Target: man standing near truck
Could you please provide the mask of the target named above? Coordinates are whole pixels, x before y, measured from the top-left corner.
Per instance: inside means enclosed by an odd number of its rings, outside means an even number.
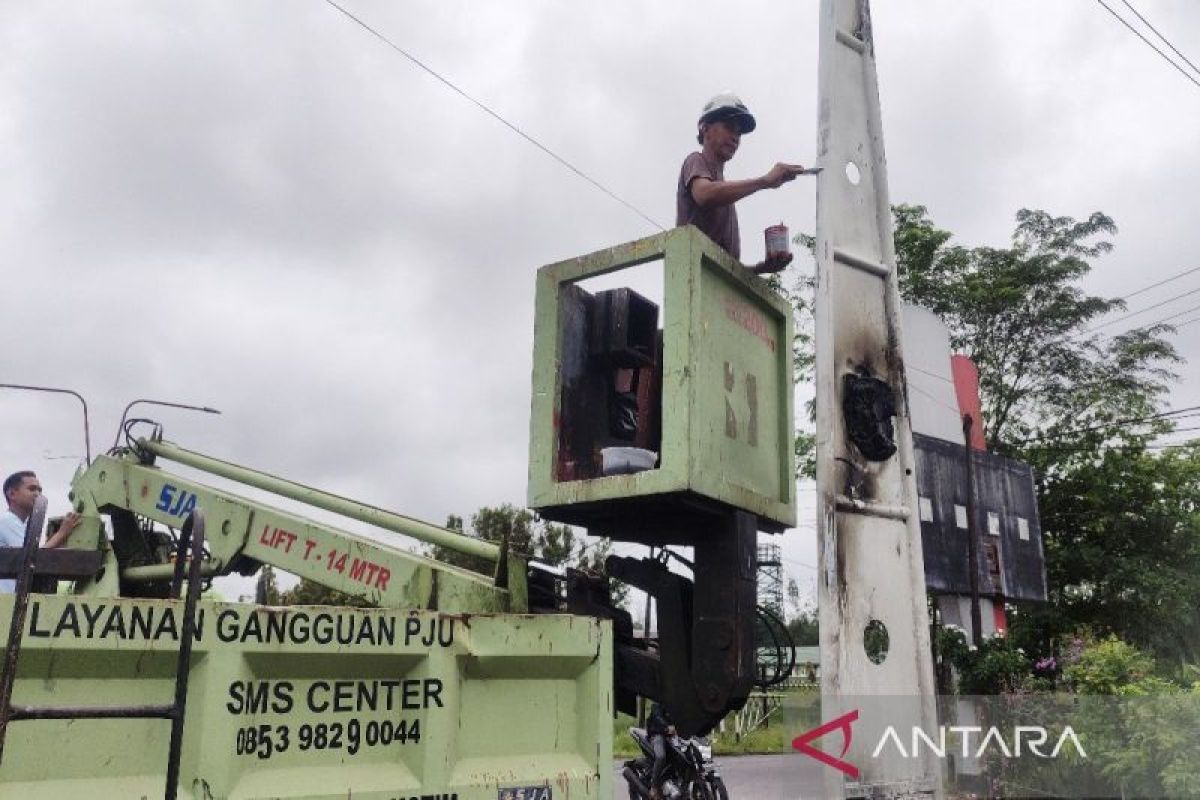
[[[37,499],[42,493],[42,488],[36,474],[31,471],[19,471],[9,476],[3,483],[3,490],[7,507],[0,515],[0,547],[19,547],[24,545],[26,524],[33,511]],[[72,511],[65,515],[57,531],[49,537],[43,546],[47,548],[56,548],[66,543],[79,521],[79,515]],[[0,580],[0,593],[11,593],[15,591],[15,580]]]
[[[682,164],[677,190],[677,226],[691,224],[696,226],[737,260],[741,259],[740,238],[735,202],[764,189],[774,189],[793,180],[805,171],[801,165],[777,163],[762,177],[739,180],[725,180],[723,167],[736,153],[742,135],[754,131],[757,122],[743,102],[734,94],[726,92],[716,96],[705,105],[699,118],[697,139],[703,149],[689,155]],[[789,253],[779,258],[770,259],[748,268],[755,273],[779,272],[793,259]]]

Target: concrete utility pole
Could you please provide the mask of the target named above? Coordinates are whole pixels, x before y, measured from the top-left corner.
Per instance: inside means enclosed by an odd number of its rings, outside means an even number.
[[[888,725],[910,739],[912,725],[936,732],[936,691],[931,662],[923,561],[900,325],[900,310],[869,4],[868,0],[821,0],[818,165],[824,167],[818,181],[817,230],[816,356],[818,459],[819,603],[824,721],[857,711],[844,760],[853,770],[828,769],[827,797],[941,797],[941,765],[930,753],[916,759],[902,758],[893,750],[871,755]],[[836,756],[841,745],[836,736],[823,749]]]

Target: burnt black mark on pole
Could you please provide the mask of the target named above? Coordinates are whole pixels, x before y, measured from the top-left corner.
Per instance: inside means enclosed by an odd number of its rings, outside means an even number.
[[[848,436],[863,457],[871,461],[884,461],[892,457],[897,451],[893,418],[896,414],[895,393],[889,384],[872,374],[867,366],[860,366],[855,371],[843,375],[842,407]]]

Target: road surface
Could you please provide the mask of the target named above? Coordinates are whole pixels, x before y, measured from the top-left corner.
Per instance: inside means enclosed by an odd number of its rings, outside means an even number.
[[[729,791],[731,800],[820,800],[822,793],[823,765],[800,754],[786,755],[719,757],[717,763]],[[628,796],[626,784],[621,775],[622,762],[618,761],[614,767],[613,800],[625,800]]]

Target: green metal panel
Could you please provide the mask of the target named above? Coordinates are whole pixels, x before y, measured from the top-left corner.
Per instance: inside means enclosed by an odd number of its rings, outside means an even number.
[[[664,502],[706,500],[755,513],[767,528],[795,525],[792,353],[793,324],[790,305],[696,229],[688,226],[541,268],[537,278],[528,504],[552,516],[569,518],[572,507],[604,507],[607,514],[623,500],[656,497]],[[556,482],[554,472],[561,409],[562,291],[570,283],[661,258],[664,276],[661,466],[641,473]]]
[[[559,615],[448,615],[431,612],[307,607],[272,608],[205,602],[200,605],[200,637],[193,654],[182,762],[181,798],[280,798],[389,800],[424,796],[495,800],[504,787],[547,786],[553,798],[611,798],[612,789],[612,643],[610,622]],[[167,702],[172,694],[181,602],[33,595],[13,700],[18,705],[61,706]],[[0,800],[47,800],[78,796],[100,800],[162,797],[169,723],[161,720],[81,720],[12,722],[0,774]],[[12,610],[12,595],[0,597],[0,626],[6,626]]]

